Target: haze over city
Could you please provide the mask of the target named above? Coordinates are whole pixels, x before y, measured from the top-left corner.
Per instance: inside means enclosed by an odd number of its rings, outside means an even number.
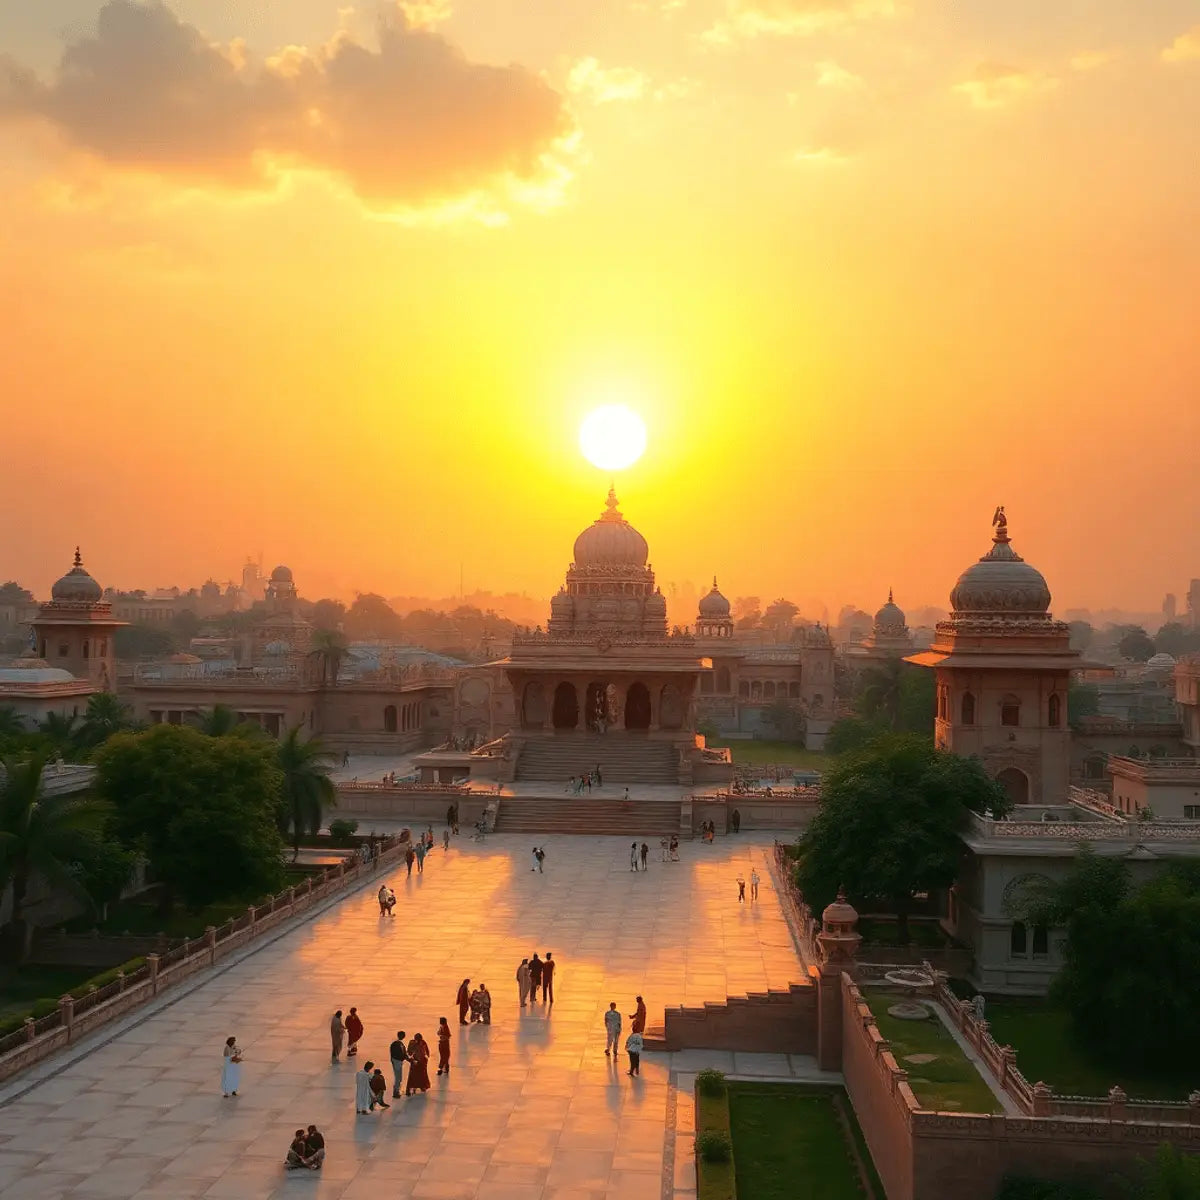
[[[78,542],[107,582],[146,587],[233,575],[247,551],[292,565],[307,594],[453,595],[460,585],[546,596],[557,586],[574,534],[599,512],[610,477],[579,455],[578,425],[598,403],[626,403],[649,427],[646,454],[616,478],[624,510],[647,535],[660,579],[703,581],[716,571],[729,592],[875,605],[890,585],[912,605],[939,604],[962,563],[984,552],[992,506],[1006,502],[1018,549],[1054,578],[1056,610],[1087,604],[1153,612],[1196,562],[1200,358],[1195,337],[1200,29],[1192,2],[968,5],[818,0],[423,2],[372,5],[44,0],[1,15],[0,116],[6,459],[0,490],[5,509],[4,572],[43,594]],[[413,117],[416,88],[437,96],[436,112]]]

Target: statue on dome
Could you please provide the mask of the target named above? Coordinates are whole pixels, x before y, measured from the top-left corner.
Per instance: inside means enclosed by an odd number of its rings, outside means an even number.
[[[998,532],[1007,532],[1007,521],[1004,506],[1000,505],[995,510],[991,524],[997,528]]]

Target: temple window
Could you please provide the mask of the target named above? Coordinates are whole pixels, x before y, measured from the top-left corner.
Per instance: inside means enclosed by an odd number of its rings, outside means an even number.
[[[1027,953],[1027,930],[1024,922],[1017,921],[1012,924],[1010,932],[1010,957],[1024,957]]]
[[[1016,727],[1020,725],[1020,699],[1012,694],[1004,696],[1001,702],[1001,726]]]
[[[1053,694],[1049,697],[1048,706],[1048,724],[1052,727],[1059,727],[1061,724],[1061,702],[1058,694]]]
[[[1035,925],[1033,929],[1032,946],[1032,953],[1035,958],[1042,957],[1047,957],[1049,953],[1048,938],[1048,929],[1043,925]]]
[[[974,695],[970,692],[966,692],[962,697],[961,706],[961,723],[965,725],[974,725],[976,722],[976,704]]]

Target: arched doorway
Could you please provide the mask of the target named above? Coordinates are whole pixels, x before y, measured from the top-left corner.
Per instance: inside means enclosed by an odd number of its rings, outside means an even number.
[[[385,707],[383,716],[384,720],[384,732],[393,733],[397,732],[397,710],[395,705],[390,704]]]
[[[565,681],[559,683],[555,689],[552,714],[552,721],[555,729],[574,729],[578,726],[579,710],[578,698],[574,685]]]
[[[589,731],[603,732],[608,723],[608,707],[607,684],[603,682],[593,681],[587,686],[585,705],[585,718],[586,726]]]
[[[1011,767],[1003,770],[997,775],[996,779],[1006,791],[1014,804],[1022,805],[1029,803],[1029,778],[1021,769]]]
[[[648,729],[650,725],[651,711],[650,693],[646,685],[638,681],[630,685],[627,693],[625,707],[625,729]]]

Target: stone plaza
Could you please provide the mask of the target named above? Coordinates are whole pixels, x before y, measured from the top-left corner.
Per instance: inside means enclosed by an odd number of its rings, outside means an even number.
[[[622,1046],[637,993],[645,996],[651,1027],[661,1022],[664,1006],[701,1003],[798,982],[805,974],[770,871],[771,843],[761,836],[684,843],[678,862],[661,863],[654,843],[646,873],[630,871],[628,840],[612,837],[544,837],[545,873],[530,871],[532,839],[513,833],[475,843],[464,834],[428,858],[423,875],[393,870],[163,995],[144,1009],[46,1061],[0,1090],[0,1190],[7,1200],[118,1197],[139,1200],[420,1197],[543,1200],[685,1200],[695,1189],[691,1150],[691,1073],[708,1064],[735,1073],[791,1078],[814,1076],[812,1059],[706,1051],[645,1055],[640,1080],[627,1076],[628,1058],[605,1059],[602,1013],[614,999],[625,1016]],[[438,1017],[447,1016],[453,1030],[451,1075],[432,1078],[432,1090],[365,1117],[354,1114],[354,1059],[331,1065],[328,1026],[332,1011],[357,1006],[366,1027],[358,1062],[372,1059],[390,1075],[387,1046],[399,1028],[435,1041]],[[535,950],[556,960],[555,1003],[518,1007],[516,965]],[[313,1122],[325,1133],[329,1155],[321,1173],[284,1171],[283,1158],[293,1130]],[[458,1026],[454,998],[462,978],[486,983],[493,996],[492,1025]],[[225,1100],[219,1085],[222,1042],[233,1033],[245,1054],[241,1094]],[[399,897],[395,919],[380,918],[374,892],[385,879]],[[756,868],[762,880],[757,903],[738,903],[737,879]]]

